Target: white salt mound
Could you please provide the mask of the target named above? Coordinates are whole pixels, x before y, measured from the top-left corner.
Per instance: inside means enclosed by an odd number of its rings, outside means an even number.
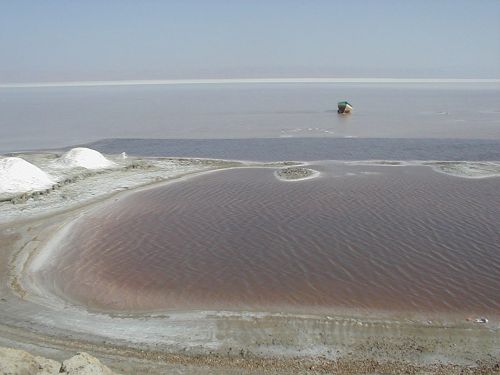
[[[0,194],[5,194],[22,193],[46,189],[51,187],[55,182],[44,172],[41,169],[21,158],[15,157],[0,158]]]
[[[101,169],[113,167],[117,164],[109,160],[97,151],[92,149],[79,147],[80,148],[74,148],[70,150],[61,156],[57,161],[58,166],[67,168],[82,167],[88,169]]]

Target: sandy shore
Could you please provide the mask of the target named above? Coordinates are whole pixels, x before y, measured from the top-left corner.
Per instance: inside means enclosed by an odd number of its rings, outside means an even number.
[[[0,223],[0,346],[17,348],[60,361],[80,351],[89,352],[115,371],[123,373],[174,373],[199,374],[203,373],[276,374],[306,373],[367,374],[429,374],[489,374],[499,372],[500,326],[496,321],[484,325],[458,320],[446,320],[429,322],[419,319],[390,319],[369,316],[284,314],[260,312],[192,311],[174,311],[146,314],[110,314],[86,309],[45,293],[29,272],[31,261],[62,234],[67,225],[107,199],[119,199],[133,192],[123,191],[92,199],[65,210],[50,211],[41,216]]]

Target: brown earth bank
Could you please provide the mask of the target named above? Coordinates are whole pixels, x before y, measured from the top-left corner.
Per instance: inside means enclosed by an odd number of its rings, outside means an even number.
[[[147,373],[152,374],[197,374],[208,373],[225,375],[232,374],[335,374],[343,375],[360,374],[372,375],[381,374],[434,374],[439,375],[458,374],[462,375],[471,374],[483,375],[500,373],[500,364],[494,360],[488,361],[479,361],[475,364],[469,366],[438,363],[430,365],[414,364],[404,361],[386,361],[364,358],[357,358],[358,353],[354,353],[348,358],[344,358],[333,361],[322,358],[245,358],[244,352],[237,356],[216,354],[203,356],[187,356],[172,354],[127,350],[115,348],[112,354],[107,350],[101,354],[110,368],[103,364],[96,358],[83,351],[66,360],[55,360],[39,356],[35,356],[22,350],[0,347],[0,375],[45,375],[58,374],[79,375],[94,374],[112,375],[118,372],[125,374]],[[409,348],[401,346],[402,354]]]

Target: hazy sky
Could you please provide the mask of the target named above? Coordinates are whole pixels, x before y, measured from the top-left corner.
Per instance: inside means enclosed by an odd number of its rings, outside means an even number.
[[[101,1],[17,1],[0,0],[0,82],[173,78],[318,76],[343,77],[425,77],[500,78],[500,0],[405,1],[401,0],[332,1],[257,0]]]

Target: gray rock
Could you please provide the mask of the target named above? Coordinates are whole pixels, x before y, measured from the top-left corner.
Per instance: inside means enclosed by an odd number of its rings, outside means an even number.
[[[61,366],[59,362],[41,357],[34,356],[24,351],[8,348],[4,348],[0,347],[0,375],[54,375],[59,374]]]
[[[115,375],[112,371],[101,363],[98,359],[86,353],[82,352],[63,362],[61,369],[62,374],[75,375]]]
[[[0,375],[58,375],[62,374],[71,375],[117,375],[94,357],[86,353],[80,353],[61,363],[53,360],[31,355],[31,354],[21,350],[0,347]]]

